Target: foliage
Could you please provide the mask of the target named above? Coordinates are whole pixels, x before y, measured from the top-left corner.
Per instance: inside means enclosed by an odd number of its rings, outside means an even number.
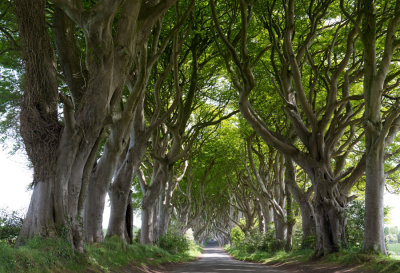
[[[243,248],[239,248],[232,246],[228,246],[224,249],[236,259],[244,261],[250,261],[266,263],[269,262],[278,262],[283,261],[287,262],[291,260],[302,261],[309,260],[312,256],[313,250],[309,249],[295,250],[288,253],[283,251],[279,251],[274,253],[269,251],[258,251],[251,253],[246,252]]]
[[[395,259],[400,260],[400,243],[390,243],[387,245],[387,249],[390,257],[391,258]]]
[[[242,230],[241,230],[239,226],[235,226],[235,227],[231,229],[230,236],[231,241],[234,246],[240,246],[243,241],[245,237],[245,235]]]
[[[361,248],[364,232],[364,224],[365,204],[364,200],[353,200],[346,209],[347,224],[346,225],[346,233],[348,245],[351,248],[355,247],[356,248]],[[385,206],[384,216],[385,214],[385,222],[389,221],[388,220],[388,216],[390,212],[390,208]],[[397,234],[396,237],[396,243],[397,241]]]
[[[23,217],[20,212],[16,211],[9,212],[4,209],[0,209],[0,241],[3,240],[7,240],[9,244],[10,243],[13,243],[18,235],[22,226],[23,221]]]
[[[347,223],[346,228],[347,242],[348,240],[349,247],[361,247],[363,238],[364,230],[364,221],[365,205],[363,201],[359,200],[355,200],[349,204],[346,210]]]
[[[271,235],[273,234],[267,234],[261,233],[257,230],[253,229],[248,233],[245,236],[242,243],[242,247],[244,248],[247,253],[254,253],[258,251],[262,252],[264,251],[273,250],[274,248],[274,240]]]
[[[170,231],[168,233],[162,236],[160,236],[158,244],[159,247],[173,254],[184,253],[184,252],[189,250],[190,246],[189,240],[186,237]]]
[[[233,247],[237,249],[243,250],[244,253],[250,254],[258,252],[275,252],[276,248],[276,242],[274,236],[274,231],[270,228],[267,234],[259,232],[258,228],[257,226],[253,228],[248,232],[244,233],[238,226],[231,229],[230,237],[232,242]]]

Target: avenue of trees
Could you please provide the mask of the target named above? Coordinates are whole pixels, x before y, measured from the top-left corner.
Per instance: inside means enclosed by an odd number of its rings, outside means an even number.
[[[400,110],[400,0],[320,0],[316,1],[274,0],[39,0],[13,0],[0,3],[0,102],[2,139],[13,138],[16,144],[25,150],[33,170],[32,198],[17,241],[18,246],[34,236],[65,237],[74,249],[83,252],[85,244],[104,241],[102,222],[107,194],[110,199],[111,214],[105,236],[116,236],[129,243],[133,242],[133,211],[141,211],[140,244],[155,244],[172,226],[182,235],[190,228],[199,243],[214,237],[222,244],[231,243],[231,230],[239,229],[243,234],[273,234],[274,248],[290,251],[297,228],[301,233],[302,247],[314,248],[316,257],[339,251],[353,243],[346,229],[350,207],[362,203],[363,237],[358,239],[363,251],[386,254],[384,223],[384,191],[398,191]]]

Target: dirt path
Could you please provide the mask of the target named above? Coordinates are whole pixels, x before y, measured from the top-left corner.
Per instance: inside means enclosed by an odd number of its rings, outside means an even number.
[[[188,273],[193,272],[197,273],[204,272],[240,272],[245,273],[249,272],[272,273],[365,273],[367,272],[358,269],[341,266],[323,265],[315,263],[299,263],[283,264],[269,265],[245,262],[235,260],[226,253],[221,247],[211,246],[204,248],[204,253],[198,261],[175,265],[170,265],[147,271],[148,272],[160,272]]]

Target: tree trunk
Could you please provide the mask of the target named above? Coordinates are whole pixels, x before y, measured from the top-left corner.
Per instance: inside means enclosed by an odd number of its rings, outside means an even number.
[[[287,237],[285,247],[285,251],[288,252],[292,249],[293,237],[293,228],[295,224],[296,221],[294,215],[292,203],[292,197],[289,191],[288,192],[288,187],[286,183],[286,189],[285,191],[287,196],[286,201],[286,212],[287,232]],[[288,169],[286,167],[286,173],[288,173]],[[284,176],[287,178],[288,176],[289,175]]]
[[[100,242],[104,239],[102,223],[103,221],[103,215],[105,204],[105,200],[109,185],[112,178],[112,173],[114,172],[116,163],[116,155],[111,156],[103,155],[94,171],[95,173],[91,176],[89,184],[88,193],[85,203],[85,208],[84,223],[86,239],[87,243],[96,242]],[[107,147],[105,153],[108,154]]]
[[[312,205],[310,201],[310,196],[305,192],[297,186],[295,168],[293,161],[290,158],[286,156],[285,161],[287,175],[286,176],[286,184],[289,191],[292,195],[295,200],[299,205],[302,219],[302,230],[303,234],[302,239],[302,247],[307,248],[314,248],[314,239],[316,235],[314,214]],[[291,177],[291,179],[287,178]]]
[[[287,240],[287,224],[285,220],[286,219],[283,219],[274,212],[274,216],[275,236],[275,246],[276,250],[283,250]]]
[[[273,215],[269,204],[267,203],[268,204],[264,204],[261,206],[264,222],[264,232],[266,235],[269,231],[269,227],[272,221],[273,217]]]
[[[315,240],[316,236],[315,223],[313,208],[311,203],[307,200],[303,200],[300,202],[298,202],[300,209],[302,220],[302,248],[311,248],[315,247]]]
[[[156,240],[161,236],[165,235],[167,233],[168,229],[169,217],[170,219],[169,210],[169,201],[166,195],[168,195],[168,192],[166,192],[166,189],[162,189],[161,192],[159,199],[158,216],[157,222],[158,226],[157,236]]]
[[[366,169],[366,181],[365,204],[365,230],[363,244],[363,249],[366,251],[374,251],[386,254],[386,250],[384,232],[384,194],[385,188],[384,165],[384,150],[380,147],[375,147],[377,148],[367,150]]]
[[[363,82],[365,105],[365,125],[366,167],[365,217],[365,230],[363,242],[363,251],[372,251],[387,254],[386,249],[384,235],[384,193],[385,189],[384,160],[385,145],[389,144],[386,138],[386,134],[391,133],[389,130],[385,132],[384,128],[388,126],[396,128],[392,122],[390,117],[394,114],[389,112],[384,123],[382,122],[381,113],[381,98],[394,49],[395,37],[399,22],[400,3],[396,2],[395,14],[395,18],[389,21],[386,36],[384,52],[381,62],[377,64],[376,42],[377,38],[377,18],[374,1],[370,0],[362,1],[363,19],[361,36],[364,48],[364,84]],[[395,113],[397,109],[389,109]]]
[[[124,157],[125,157],[115,176],[114,181],[110,188],[109,192],[111,208],[109,223],[107,231],[107,236],[118,236],[124,240],[129,239],[125,237],[126,232],[125,227],[125,217],[129,199],[131,195],[129,195],[132,181],[135,174],[140,165],[147,148],[147,142],[148,138],[145,132],[144,115],[143,110],[144,96],[138,105],[135,114],[132,133],[130,139],[129,147]]]
[[[316,223],[317,242],[315,256],[320,257],[340,250],[340,248],[344,245],[343,238],[345,227],[343,226],[345,217],[344,210],[345,204],[335,184],[331,181],[327,181],[329,175],[322,169],[314,169],[313,173],[310,177],[313,183],[315,195],[314,200],[314,211]]]
[[[142,201],[141,220],[142,220],[140,238],[140,243],[143,244],[149,245],[153,245],[154,240],[153,233],[153,225],[154,227],[153,219],[154,219],[153,215],[155,211],[155,205],[151,203],[149,204],[146,203]]]
[[[142,219],[141,236],[140,243],[144,244],[148,244],[153,245],[157,237],[157,213],[157,207],[161,190],[164,185],[167,178],[168,165],[164,162],[160,162],[156,161],[153,168],[153,173],[150,185],[146,187],[143,195],[142,204]]]
[[[129,232],[127,229],[127,213],[128,207],[131,202],[130,198],[131,198],[130,190],[132,178],[135,167],[129,162],[124,162],[117,174],[116,178],[109,191],[110,202],[111,206],[110,217],[106,237],[114,236],[118,236],[123,240],[129,242],[130,240],[129,236]]]
[[[264,219],[261,208],[260,202],[255,203],[257,204],[257,208],[258,222],[258,230],[260,234],[264,233]]]
[[[37,236],[51,237],[56,235],[57,224],[54,214],[54,190],[56,153],[62,128],[57,119],[57,112],[58,88],[56,71],[54,67],[54,56],[47,30],[45,18],[45,1],[39,1],[15,0],[15,7],[22,46],[25,67],[24,92],[21,108],[20,120],[21,124],[20,132],[23,139],[26,151],[34,170],[33,181],[33,192],[27,214],[18,239],[18,244],[22,243],[27,239]]]
[[[110,134],[105,145],[104,151],[98,163],[91,174],[88,189],[87,197],[85,201],[84,224],[86,239],[87,243],[96,242],[100,242],[104,240],[102,221],[103,223],[103,215],[106,195],[109,190],[112,179],[123,151],[127,145],[127,137],[130,135],[125,132],[130,131],[131,122],[129,119],[129,124],[123,124],[118,122],[112,126],[111,136]]]
[[[34,186],[32,195],[29,207],[19,235],[17,245],[24,243],[24,240],[36,236],[52,237],[56,236],[56,231],[53,214],[53,190],[51,181],[42,182],[38,181]]]

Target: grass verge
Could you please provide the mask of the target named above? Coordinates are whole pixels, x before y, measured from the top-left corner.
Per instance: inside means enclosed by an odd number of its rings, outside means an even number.
[[[72,250],[70,246],[66,241],[59,239],[50,239],[34,238],[18,249],[11,247],[4,242],[0,242],[0,273],[19,272],[39,273],[46,272],[109,272],[130,264],[139,266],[146,265],[157,265],[163,263],[180,262],[194,259],[201,253],[198,245],[191,244],[190,249],[184,253],[172,254],[158,247],[142,245],[138,244],[128,245],[117,238],[108,238],[102,243],[97,243],[87,246],[85,254],[80,254]]]
[[[361,253],[357,250],[344,250],[340,252],[328,255],[319,261],[321,263],[330,263],[349,266],[350,267],[359,266],[361,265],[362,269],[372,272],[383,273],[400,273],[400,261],[389,256],[377,255]],[[273,264],[283,262],[287,263],[294,262],[306,262],[311,260],[313,254],[313,250],[295,250],[288,253],[281,251],[275,253],[265,252],[260,252],[248,253],[242,249],[226,245],[225,250],[236,259],[244,261],[248,261]]]

